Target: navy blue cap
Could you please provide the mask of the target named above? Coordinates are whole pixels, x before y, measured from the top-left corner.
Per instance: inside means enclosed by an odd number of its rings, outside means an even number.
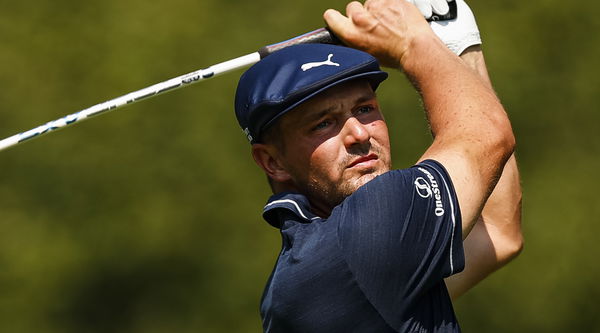
[[[262,133],[266,129],[284,114],[321,92],[334,86],[352,79],[363,78],[369,81],[374,90],[378,87],[379,83],[387,78],[387,72],[382,72],[376,59],[367,53],[347,47],[327,44],[303,44],[285,48],[270,55],[260,61],[247,70],[241,77],[237,88],[235,100],[235,110],[238,121],[251,143],[258,143]]]

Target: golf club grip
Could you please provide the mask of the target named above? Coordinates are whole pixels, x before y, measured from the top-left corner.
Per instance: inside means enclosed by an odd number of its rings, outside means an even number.
[[[294,45],[313,43],[332,44],[342,44],[327,28],[321,28],[316,30],[315,30],[285,41],[270,45],[262,47],[258,51],[260,55],[261,59],[271,54],[272,53],[287,47]]]
[[[261,59],[262,59],[274,52],[293,45],[312,43],[335,44],[343,44],[334,34],[330,32],[328,28],[321,28],[316,30],[315,30],[299,36],[285,41],[263,47],[258,50]],[[455,0],[448,3],[449,7],[449,12],[444,15],[433,15],[426,21],[442,21],[455,19],[457,16],[457,5]]]

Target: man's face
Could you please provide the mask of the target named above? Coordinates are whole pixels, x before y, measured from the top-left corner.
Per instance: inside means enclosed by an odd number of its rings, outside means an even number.
[[[310,199],[315,209],[329,213],[331,209],[360,187],[375,177],[390,170],[391,160],[388,130],[374,93],[369,83],[364,80],[354,80],[334,87],[322,93],[291,111],[279,120],[280,132],[283,137],[283,148],[280,156],[282,165],[289,174],[293,185]]]

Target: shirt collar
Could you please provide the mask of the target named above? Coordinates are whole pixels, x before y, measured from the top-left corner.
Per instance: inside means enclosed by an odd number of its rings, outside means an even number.
[[[299,222],[307,223],[311,222],[319,217],[312,213],[310,209],[310,204],[308,200],[304,195],[298,193],[285,192],[277,194],[270,197],[263,209],[263,218],[274,227],[281,228],[285,216],[291,213],[296,217]]]

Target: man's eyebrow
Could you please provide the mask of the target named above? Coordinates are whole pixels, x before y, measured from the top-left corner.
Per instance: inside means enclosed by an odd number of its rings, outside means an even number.
[[[306,122],[310,122],[315,121],[321,118],[335,110],[338,107],[334,106],[332,106],[325,109],[307,114],[302,120]]]
[[[354,104],[360,104],[371,100],[376,98],[377,96],[375,92],[369,92],[371,93],[366,93],[359,97],[355,100]]]
[[[311,122],[317,120],[334,111],[339,107],[335,105],[330,107],[323,109],[319,111],[312,112],[302,117],[301,121]],[[376,98],[377,97],[375,92],[369,92],[371,93],[366,93],[362,95],[355,99],[353,103],[354,105],[361,104]]]

